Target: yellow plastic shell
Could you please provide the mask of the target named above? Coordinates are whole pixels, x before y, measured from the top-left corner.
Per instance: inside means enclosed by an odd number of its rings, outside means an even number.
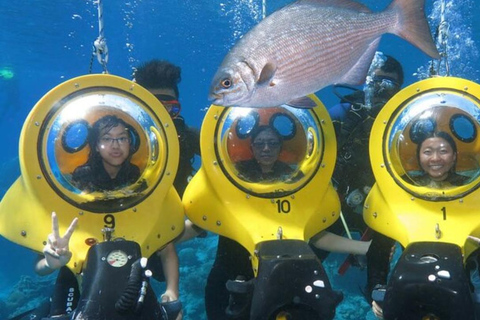
[[[180,199],[173,187],[179,156],[179,146],[175,127],[168,113],[156,98],[145,89],[133,82],[116,76],[103,74],[83,76],[66,81],[48,92],[33,108],[24,124],[20,139],[19,152],[21,175],[4,196],[0,204],[0,234],[9,240],[38,252],[42,251],[48,235],[52,232],[51,213],[56,211],[59,222],[61,236],[76,216],[80,221],[69,243],[73,256],[68,265],[73,271],[80,272],[90,245],[103,241],[102,229],[106,227],[114,227],[113,238],[122,238],[140,243],[143,256],[148,256],[175,238],[182,232],[184,224],[184,210]],[[153,147],[144,147],[142,159],[136,160],[132,158],[143,169],[142,178],[149,183],[145,191],[136,194],[136,201],[122,209],[121,204],[108,212],[93,212],[81,208],[86,203],[94,209],[96,204],[107,200],[114,204],[117,198],[123,201],[129,197],[129,193],[124,190],[105,195],[99,192],[89,193],[74,192],[58,183],[55,174],[49,170],[46,147],[47,140],[45,132],[52,129],[46,123],[47,119],[54,117],[64,100],[72,96],[81,96],[95,90],[118,93],[120,100],[124,99],[152,118],[161,130],[152,127],[152,135],[143,135],[141,143],[151,139]],[[89,106],[108,113],[115,110],[121,113],[121,106],[103,106],[100,101],[98,105]],[[82,118],[83,109],[78,109],[78,117]],[[64,159],[62,153],[56,158]]]

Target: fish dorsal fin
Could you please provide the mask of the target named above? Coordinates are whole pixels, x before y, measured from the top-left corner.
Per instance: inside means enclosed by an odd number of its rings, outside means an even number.
[[[277,69],[277,66],[273,63],[269,62],[263,67],[258,80],[256,84],[261,85],[270,84],[270,83],[273,78]]]
[[[368,7],[360,3],[354,1],[346,0],[298,0],[299,5],[300,4],[313,4],[318,6],[333,7],[348,9],[359,11],[359,12],[370,13],[371,11]]]
[[[304,109],[311,108],[315,107],[317,105],[315,101],[309,97],[308,96],[304,96],[304,97],[297,98],[293,100],[286,103],[286,105],[296,108],[300,108]]]
[[[379,43],[380,39],[381,38],[377,38],[369,44],[368,48],[349,71],[340,79],[339,83],[354,85],[359,85],[365,83],[366,77],[371,64]]]

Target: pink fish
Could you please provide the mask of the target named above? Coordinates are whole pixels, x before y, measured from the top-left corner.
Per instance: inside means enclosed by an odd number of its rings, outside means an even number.
[[[397,35],[413,44],[433,58],[439,58],[439,54],[434,44],[424,12],[424,0],[395,0],[382,12],[374,13],[362,4],[348,0],[299,0],[273,13],[244,35],[226,56],[214,77],[211,85],[209,97],[215,105],[245,107],[269,107],[287,104],[296,107],[313,107],[312,101],[305,97],[331,84],[340,83],[355,85],[364,83],[368,69],[378,46],[381,36],[387,32]]]

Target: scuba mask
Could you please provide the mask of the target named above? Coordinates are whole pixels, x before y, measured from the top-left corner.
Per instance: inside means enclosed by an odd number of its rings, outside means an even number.
[[[390,77],[373,75],[372,77],[367,77],[367,81],[364,88],[365,96],[365,104],[371,115],[375,117],[383,106],[387,103],[389,99],[395,95],[400,89],[400,84],[394,79]]]
[[[400,87],[400,84],[394,79],[390,77],[384,76],[374,76],[370,84],[373,86],[373,95],[376,97],[386,98],[387,100],[390,98],[399,91]]]

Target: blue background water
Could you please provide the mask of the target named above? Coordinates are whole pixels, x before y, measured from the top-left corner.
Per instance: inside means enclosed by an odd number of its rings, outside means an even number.
[[[179,0],[134,0],[125,2],[115,1],[103,1],[105,34],[109,50],[108,70],[112,74],[130,78],[134,65],[153,58],[166,59],[182,67],[181,100],[183,107],[183,114],[190,125],[200,127],[208,104],[207,95],[210,80],[224,56],[240,36],[262,19],[262,3],[258,0]],[[98,37],[97,6],[91,0],[37,1],[18,0],[14,1],[0,0],[0,129],[3,145],[0,155],[0,195],[2,195],[19,175],[18,152],[18,140],[23,123],[29,111],[44,94],[65,80],[91,72],[99,74],[102,70],[96,59],[91,62],[93,41]],[[480,24],[474,22],[474,14],[480,10],[480,3],[475,0],[446,1],[446,20],[450,23],[448,51],[450,74],[478,82],[480,75],[479,50]],[[5,310],[12,311],[14,301],[24,308],[25,301],[31,301],[31,295],[46,295],[52,278],[41,279],[33,275],[33,253],[0,237],[0,318],[6,317]],[[181,263],[181,297],[186,304],[185,319],[204,319],[203,285],[214,255],[216,237],[211,235],[205,239],[196,239],[179,247]],[[365,272],[352,267],[344,278],[334,273],[345,256],[333,255],[325,264],[331,276],[333,286],[344,291],[346,298],[337,311],[336,319],[363,319],[369,310],[358,289],[365,284]],[[387,34],[382,39],[379,50],[396,57],[403,64],[407,85],[425,77],[429,61],[428,57],[406,42]],[[426,12],[434,29],[438,26],[440,2],[427,0]],[[339,100],[332,94],[331,88],[326,88],[318,94],[328,108]],[[390,0],[365,0],[361,1],[374,11],[382,10],[389,4]],[[268,14],[289,2],[285,0],[266,2]]]

